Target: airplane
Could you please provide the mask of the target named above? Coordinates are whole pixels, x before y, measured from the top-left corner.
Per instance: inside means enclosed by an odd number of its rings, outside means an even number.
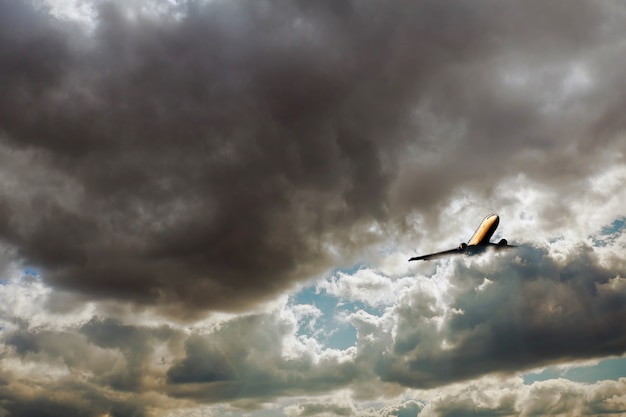
[[[473,235],[467,243],[461,243],[457,248],[445,251],[410,258],[409,261],[423,260],[426,261],[437,258],[455,254],[461,254],[472,255],[481,253],[489,247],[493,247],[498,250],[504,249],[515,248],[515,245],[508,245],[507,239],[502,239],[497,243],[492,243],[488,241],[493,235],[499,224],[499,216],[495,214],[491,214],[484,218]]]

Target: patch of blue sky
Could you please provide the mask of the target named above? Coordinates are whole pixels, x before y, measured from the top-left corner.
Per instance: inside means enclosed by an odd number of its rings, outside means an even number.
[[[33,267],[27,267],[23,269],[23,274],[27,276],[38,277],[40,277],[40,271],[37,269]]]
[[[338,274],[339,273],[343,273],[348,275],[352,275],[354,274],[361,269],[370,267],[367,263],[359,262],[347,268],[335,268],[331,270],[330,271],[327,276],[334,276]]]
[[[602,228],[601,233],[601,234],[606,235],[618,234],[626,228],[626,216],[625,216],[615,220],[610,226],[606,226]]]
[[[356,341],[356,330],[347,319],[350,314],[362,310],[374,315],[381,315],[384,311],[380,308],[374,308],[361,301],[347,301],[329,294],[324,290],[310,285],[292,296],[290,303],[294,305],[312,305],[321,311],[321,316],[302,320],[300,324],[299,333],[315,338],[326,347],[338,349],[345,349],[355,345]]]
[[[524,383],[528,385],[538,381],[542,381],[559,378],[567,379],[576,382],[589,383],[593,383],[604,380],[617,380],[622,377],[626,377],[626,357],[620,358],[609,358],[602,360],[595,365],[564,368],[555,366],[546,368],[541,373],[529,373],[523,375]]]
[[[357,333],[355,328],[346,322],[341,325],[324,337],[323,343],[326,347],[334,349],[344,350],[355,345],[357,340]]]
[[[303,334],[310,337],[314,337],[325,346],[330,348],[343,349],[353,346],[356,341],[356,333],[354,329],[347,321],[343,320],[341,310],[344,310],[336,297],[330,296],[324,292],[319,291],[313,286],[303,288],[303,289],[292,297],[291,303],[295,305],[312,305],[321,311],[321,316],[313,318],[306,318],[300,322],[299,334]]]
[[[596,246],[606,246],[611,243],[615,241],[626,229],[626,216],[619,218],[615,220],[609,225],[603,227],[600,232],[592,237],[593,244]]]

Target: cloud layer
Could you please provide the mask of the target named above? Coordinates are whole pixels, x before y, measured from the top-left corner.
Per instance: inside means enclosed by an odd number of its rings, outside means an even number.
[[[125,324],[116,319],[93,316],[87,321],[74,311],[64,315],[76,322],[54,327],[57,318],[33,327],[24,310],[19,314],[11,313],[16,297],[6,297],[3,328],[4,396],[8,415],[27,415],[20,407],[43,407],[41,392],[57,393],[44,401],[65,410],[67,416],[89,410],[96,416],[103,405],[126,407],[129,413],[147,413],[147,405],[160,408],[162,413],[191,401],[210,404],[228,403],[242,409],[256,408],[282,398],[313,398],[349,388],[349,407],[292,406],[284,410],[287,415],[362,415],[351,398],[390,399],[409,389],[420,390],[417,399],[427,402],[420,415],[450,415],[479,405],[512,416],[531,406],[540,409],[559,406],[570,415],[612,405],[604,391],[619,392],[621,380],[588,386],[566,381],[519,386],[520,382],[506,392],[494,389],[493,397],[474,397],[481,389],[442,388],[452,396],[431,399],[431,389],[471,380],[476,381],[488,374],[505,380],[525,371],[553,364],[622,355],[626,348],[626,292],[625,269],[600,267],[598,254],[583,246],[564,260],[555,259],[543,249],[522,246],[518,251],[489,257],[449,260],[429,276],[387,277],[372,269],[358,280],[342,273],[322,285],[328,296],[359,303],[371,297],[365,288],[384,284],[397,298],[378,302],[375,312],[358,308],[344,317],[357,331],[354,346],[341,350],[325,347],[311,330],[320,311],[284,298],[262,311],[197,324],[190,330],[175,324]],[[12,292],[34,292],[42,285],[38,279],[25,277],[6,285]],[[560,398],[571,391],[584,392],[583,398],[571,393],[571,403],[542,398],[552,392]],[[530,403],[521,398],[530,390],[539,390]],[[621,399],[612,406],[621,411],[626,405]],[[457,389],[472,395],[460,398]],[[43,291],[43,301],[52,293]]]
[[[622,356],[626,350],[626,278],[624,216],[626,172],[624,38],[626,10],[620,1],[497,1],[303,1],[75,2],[0,1],[0,416],[162,416],[281,413],[287,416],[597,415],[625,413],[624,379],[584,384],[560,379],[524,384],[519,374],[550,365],[574,366],[582,361]],[[406,263],[410,255],[451,248],[468,239],[480,219],[494,211],[503,218],[496,236],[521,245],[516,251],[429,263]],[[325,343],[346,329],[356,333],[352,345],[339,350]]]
[[[175,310],[239,310],[349,258],[382,237],[371,232],[373,226],[389,232],[400,230],[416,212],[432,218],[439,204],[461,188],[491,195],[501,178],[523,174],[574,195],[581,177],[595,173],[599,164],[623,162],[623,125],[613,116],[622,105],[623,73],[614,71],[621,40],[613,4],[556,2],[546,10],[539,3],[467,5],[463,2],[335,2],[312,5],[296,2],[193,2],[150,13],[112,2],[94,3],[94,20],[89,30],[22,2],[3,2],[1,43],[3,52],[2,137],[2,239],[29,265],[41,268],[48,283],[96,298],[121,296],[138,303],[167,305]],[[569,208],[562,199],[542,214],[551,217]]]

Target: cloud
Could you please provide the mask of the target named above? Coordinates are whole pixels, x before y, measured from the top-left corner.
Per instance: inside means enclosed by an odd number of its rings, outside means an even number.
[[[3,84],[8,87],[0,102],[3,118],[0,154],[13,162],[3,168],[1,237],[25,263],[39,267],[47,283],[95,298],[125,299],[143,305],[160,305],[172,315],[193,317],[203,310],[242,310],[339,263],[348,263],[359,251],[403,226],[415,213],[432,217],[440,203],[461,187],[482,192],[494,189],[501,178],[523,173],[566,190],[606,160],[607,151],[624,152],[620,123],[605,123],[621,102],[617,96],[598,108],[598,96],[610,85],[621,85],[624,77],[595,64],[616,57],[595,45],[617,43],[616,32],[601,29],[611,9],[580,0],[574,6],[559,1],[541,13],[536,3],[468,7],[463,2],[319,3],[314,6],[282,1],[254,3],[216,1],[207,3],[189,2],[168,10],[141,3],[144,11],[112,2],[93,3],[93,28],[89,30],[76,23],[22,3],[3,3]],[[602,123],[603,149],[589,148],[584,140]],[[571,138],[579,147],[562,147],[562,138]],[[552,212],[568,209],[556,202]]]
[[[265,312],[226,316],[208,326],[154,325],[126,324],[116,319],[95,317],[77,323],[51,315],[50,324],[18,314],[6,321],[12,324],[0,333],[4,379],[3,396],[9,400],[4,408],[11,415],[29,414],[16,406],[41,407],[43,395],[53,408],[62,407],[68,415],[116,406],[145,413],[150,406],[166,414],[167,410],[197,403],[217,404],[226,402],[236,409],[254,410],[282,398],[300,397],[307,400],[284,409],[293,415],[353,415],[357,416],[426,415],[453,415],[480,406],[484,412],[518,414],[523,406],[555,411],[551,398],[556,398],[561,411],[618,408],[600,388],[581,400],[579,392],[585,385],[563,382],[551,391],[543,382],[529,386],[543,390],[530,398],[545,398],[545,402],[521,400],[528,387],[517,381],[511,389],[494,382],[490,392],[478,386],[468,391],[463,384],[483,384],[479,380],[504,382],[520,372],[537,367],[622,354],[626,348],[624,337],[624,271],[601,266],[597,254],[581,245],[564,260],[550,256],[547,250],[528,246],[512,252],[465,259],[457,258],[441,263],[432,276],[418,276],[397,286],[397,296],[372,313],[360,309],[346,317],[357,333],[356,345],[343,350],[326,348],[305,324],[319,313],[318,309],[284,300]],[[327,280],[349,298],[358,294],[359,282],[345,273]],[[413,388],[422,406],[399,407],[389,402]],[[339,390],[349,390],[348,401],[331,406],[314,398],[332,397]],[[386,407],[363,408],[362,399],[386,401]],[[39,287],[41,281],[31,280],[26,282],[9,282],[7,286]],[[46,299],[39,296],[28,301],[46,306]],[[376,283],[386,279],[391,286],[393,278],[377,275]],[[455,386],[467,394],[442,395],[455,390]],[[65,315],[83,317],[82,312],[68,311]],[[612,387],[616,381],[592,385]],[[362,296],[370,294],[367,285]]]
[[[59,384],[49,383],[44,386],[36,386],[12,381],[0,387],[0,396],[4,399],[0,411],[9,416],[17,416],[50,417],[59,415],[70,416],[98,416],[108,413],[112,416],[127,417],[135,416],[140,417],[146,416],[144,408],[141,404],[104,395],[96,389],[85,384],[80,384],[67,381],[63,381]]]
[[[475,377],[492,372],[509,373],[560,361],[622,354],[626,348],[623,325],[626,312],[623,308],[626,301],[622,283],[625,270],[602,267],[590,247],[580,246],[561,262],[548,255],[544,248],[522,247],[513,253],[499,255],[488,261],[461,260],[451,261],[446,268],[430,278],[434,280],[449,280],[450,285],[441,287],[417,285],[399,296],[397,303],[381,317],[372,320],[387,325],[369,326],[371,330],[359,332],[359,346],[371,346],[370,340],[384,340],[393,337],[393,347],[380,350],[376,370],[383,380],[397,382],[403,385],[426,388]],[[354,319],[357,330],[364,329],[362,322],[355,313]]]
[[[208,402],[234,401],[247,399],[259,402],[286,395],[298,395],[314,392],[324,392],[348,385],[360,373],[349,350],[343,352],[331,349],[292,349],[288,345],[306,343],[306,337],[297,338],[295,323],[287,319],[281,319],[279,314],[249,316],[235,319],[226,323],[214,333],[189,337],[185,343],[185,355],[171,366],[167,372],[168,393],[176,397],[191,398]]]
[[[322,281],[316,286],[317,291],[323,291],[328,294],[349,301],[360,301],[372,307],[390,304],[395,297],[395,294],[405,286],[409,285],[407,281],[394,282],[382,275],[377,271],[367,268],[362,268],[351,274],[340,272],[334,277],[329,280]]]
[[[285,407],[284,413],[289,417],[321,416],[354,416],[356,411],[352,405],[328,404],[306,403],[301,405]]]
[[[616,416],[623,412],[626,406],[625,399],[620,390],[624,388],[625,378],[618,381],[602,381],[592,385],[578,383],[562,379],[536,382],[531,385],[521,385],[520,380],[499,381],[484,379],[468,385],[455,387],[426,405],[419,416],[427,416],[448,417],[460,415],[475,416],[514,415],[526,416],[537,415],[553,415],[574,416],[606,414],[612,416]]]
[[[272,406],[292,415],[341,415],[594,414],[623,412],[622,381],[603,381],[589,386],[556,379],[524,386],[512,376],[529,369],[624,354],[626,311],[623,215],[626,143],[624,118],[624,6],[618,1],[489,2],[387,1],[246,1],[124,2],[116,1],[50,2],[0,2],[0,301],[0,415],[179,415],[203,403],[203,410],[241,413]],[[498,235],[522,246],[513,252],[419,264],[405,262],[414,252],[447,249],[468,238],[479,220],[492,211],[502,215]],[[332,319],[354,328],[356,343],[342,350],[323,345]],[[315,306],[288,301],[291,292],[308,284],[330,303]],[[333,318],[332,302],[351,306]],[[499,381],[486,389],[481,377]],[[473,387],[466,392],[454,385],[464,383]]]
[[[324,45],[344,30],[331,10],[314,10],[305,15],[298,5],[285,3],[275,15],[254,4],[219,2],[204,5],[191,3],[182,18],[174,22],[144,18],[130,19],[114,3],[100,5],[94,34],[76,33],[77,40],[71,43],[52,16],[20,6],[5,5],[7,22],[18,14],[29,17],[33,30],[30,66],[7,74],[6,85],[16,85],[12,77],[24,81],[3,97],[4,118],[2,151],[26,160],[7,175],[18,176],[16,195],[4,189],[7,204],[3,237],[29,264],[38,266],[49,283],[97,297],[125,297],[139,303],[171,303],[182,309],[236,310],[285,288],[293,279],[304,279],[328,264],[327,240],[348,247],[367,237],[362,225],[384,216],[384,195],[395,170],[384,163],[385,155],[393,152],[393,139],[387,136],[384,148],[379,137],[369,130],[390,128],[397,119],[406,96],[383,102],[378,85],[366,78],[360,86],[358,99],[350,77],[359,68],[339,52],[329,55]],[[42,171],[60,182],[31,181],[26,170],[35,158]],[[13,25],[5,25],[3,43],[7,44],[21,33]],[[362,125],[360,112],[377,112],[373,120]],[[351,244],[335,237],[350,231],[355,239]],[[46,60],[51,68],[43,72],[37,62]],[[59,53],[46,56],[53,42]],[[364,51],[354,57],[358,62],[366,58]]]
[[[262,316],[233,322],[208,338],[188,339],[185,357],[168,371],[168,378],[178,395],[196,397],[188,382],[206,382],[200,390],[206,399],[212,397],[213,388],[230,386],[236,396],[251,397],[311,391],[350,386],[364,396],[388,383],[405,387],[432,388],[489,374],[509,375],[529,369],[556,363],[622,354],[626,348],[623,325],[626,314],[622,270],[603,267],[590,248],[580,246],[563,261],[551,257],[545,249],[526,247],[506,254],[486,255],[489,259],[454,260],[430,278],[416,277],[412,286],[403,286],[389,306],[374,314],[359,310],[349,315],[348,320],[357,330],[356,346],[345,351],[346,362],[338,362],[334,355],[324,359],[332,350],[316,349],[285,360],[283,339],[295,336],[296,323]],[[345,273],[329,280],[329,288],[341,288],[347,299],[358,293],[362,284]],[[263,385],[256,387],[254,375],[262,375]],[[232,333],[249,335],[255,339],[228,336]],[[443,281],[435,286],[429,279]],[[290,386],[281,385],[284,380],[290,380]],[[223,344],[236,339],[236,345]],[[248,375],[245,382],[240,379],[240,375]],[[361,295],[368,297],[368,287]],[[257,368],[262,363],[271,367]]]

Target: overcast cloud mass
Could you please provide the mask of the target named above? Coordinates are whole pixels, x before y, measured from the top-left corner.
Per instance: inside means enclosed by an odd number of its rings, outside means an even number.
[[[619,1],[263,0],[158,1],[0,0],[0,416],[280,416],[441,417],[445,416],[620,415],[626,414],[626,125],[626,5]],[[469,238],[481,219],[492,212],[502,217],[495,237],[521,246],[515,251],[408,264],[408,257],[454,247]]]

